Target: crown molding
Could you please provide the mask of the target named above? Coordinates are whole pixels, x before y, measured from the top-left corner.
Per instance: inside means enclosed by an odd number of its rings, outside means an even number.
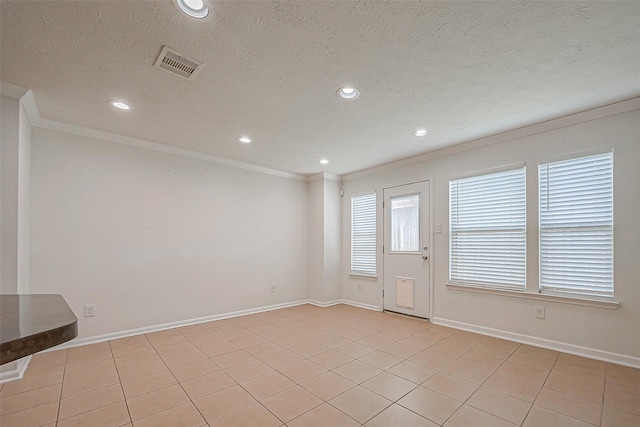
[[[32,126],[101,140],[120,144],[184,157],[249,171],[290,179],[302,181],[308,181],[308,176],[287,172],[243,162],[222,158],[191,150],[171,146],[150,141],[98,130],[48,119],[41,117],[32,90],[0,80],[0,95],[20,100],[21,104],[24,108]]]
[[[325,179],[340,182],[342,182],[342,177],[341,175],[337,175],[325,172],[323,173]]]
[[[34,126],[41,121],[41,118],[32,90],[28,90],[25,94],[20,100],[20,101],[26,112],[28,118],[32,126]]]
[[[16,99],[21,99],[29,90],[29,89],[3,81],[0,81],[0,95]]]
[[[32,90],[6,82],[0,82],[0,95],[5,96],[19,100],[21,105],[24,107],[28,118],[32,126],[33,126],[41,120],[40,114]]]
[[[154,142],[143,139],[130,137],[109,132],[101,131],[89,128],[48,119],[41,118],[38,122],[32,124],[36,127],[67,133],[101,140],[143,149],[155,151],[208,162],[221,165],[279,177],[284,178],[302,181],[306,181],[307,177],[303,175],[287,172],[251,164],[210,155],[195,151]]]
[[[40,116],[33,92],[26,88],[5,82],[0,82],[0,93],[5,96],[21,100],[32,126],[106,141],[208,162],[221,165],[294,180],[310,182],[320,179],[325,179],[341,182],[347,181],[461,152],[506,141],[525,137],[597,119],[640,109],[640,97],[636,97],[595,108],[481,138],[463,142],[447,147],[343,175],[337,175],[324,172],[311,175],[306,175],[288,172],[211,155],[188,149],[180,148],[143,139],[131,137],[43,118]]]
[[[534,135],[586,122],[640,109],[640,97],[636,97],[617,102],[572,114],[526,126],[481,138],[459,143],[451,146],[395,161],[359,171],[343,175],[342,180],[347,181],[390,170],[430,160],[449,155],[498,143]]]
[[[306,177],[307,182],[311,182],[319,180],[331,180],[339,182],[342,182],[342,176],[328,173],[326,172],[321,172],[316,174],[310,175]]]

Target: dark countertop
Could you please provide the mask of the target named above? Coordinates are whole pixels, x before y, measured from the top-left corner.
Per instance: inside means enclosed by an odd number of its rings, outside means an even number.
[[[68,341],[77,336],[77,318],[61,295],[49,294],[33,294],[11,295],[0,295],[0,364],[4,364]]]

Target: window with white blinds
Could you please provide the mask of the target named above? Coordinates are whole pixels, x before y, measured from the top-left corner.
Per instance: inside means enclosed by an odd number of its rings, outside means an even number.
[[[454,284],[516,290],[525,290],[526,250],[526,218],[525,167],[515,169],[460,179],[450,181],[450,283]]]
[[[540,277],[540,292],[564,293],[580,296],[613,297],[613,165],[612,152],[539,165]]]
[[[376,193],[351,197],[351,273],[355,274],[376,275]]]

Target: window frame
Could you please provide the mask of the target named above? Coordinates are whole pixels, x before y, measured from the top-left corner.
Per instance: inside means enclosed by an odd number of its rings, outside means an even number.
[[[373,279],[377,278],[378,265],[377,264],[377,224],[378,216],[377,207],[378,201],[377,192],[375,192],[352,195],[350,199],[350,270],[349,275],[354,276]],[[354,223],[356,221],[354,205],[355,201],[373,197],[372,210],[369,214],[369,217],[374,217],[367,220],[371,223],[372,222],[373,229],[366,234],[373,237],[373,242],[368,246],[367,250],[373,254],[373,258],[370,258],[369,262],[373,261],[373,270],[359,269],[354,270],[354,238],[358,233],[355,232]],[[363,202],[371,204],[371,200]],[[368,227],[372,227],[370,223]]]
[[[449,181],[449,273],[449,284],[458,287],[463,287],[498,290],[510,292],[526,292],[527,286],[527,177],[526,164],[522,163],[498,168],[480,171],[473,173],[452,177]],[[459,235],[462,231],[455,231],[453,217],[454,213],[453,204],[453,183],[459,189],[461,181],[491,176],[495,178],[500,174],[505,174],[511,172],[520,180],[518,184],[522,192],[517,196],[518,202],[517,208],[521,214],[519,220],[521,225],[518,229],[518,245],[522,248],[519,256],[521,264],[514,264],[514,269],[520,270],[521,280],[515,283],[508,283],[498,280],[466,280],[462,278],[454,277],[454,257],[453,252],[459,247],[454,247],[454,233]],[[478,230],[478,235],[504,232],[508,230],[492,229]],[[456,213],[460,207],[459,193],[455,199],[457,204]],[[470,236],[473,232],[467,232]]]
[[[392,236],[393,232],[393,225],[394,221],[393,208],[393,200],[396,199],[408,198],[413,196],[417,196],[417,213],[418,211],[417,220],[417,246],[416,250],[399,250],[393,248],[393,237],[390,235],[390,247],[388,252],[389,254],[404,255],[422,255],[421,247],[423,246],[422,217],[423,213],[421,208],[422,204],[422,198],[420,193],[412,193],[399,196],[394,196],[389,198],[390,208],[389,206],[390,221],[389,225],[390,229],[389,231]]]
[[[556,296],[562,298],[584,299],[595,301],[613,301],[615,293],[615,248],[614,239],[615,220],[614,211],[615,181],[614,176],[615,170],[613,149],[610,148],[602,150],[594,150],[585,152],[573,153],[557,158],[538,163],[537,190],[538,207],[537,205],[538,223],[538,279],[537,290],[539,294],[543,295]],[[593,230],[605,230],[609,232],[610,236],[609,242],[611,247],[610,256],[610,292],[603,293],[599,294],[597,291],[593,293],[568,290],[568,286],[557,285],[553,286],[543,284],[543,227],[542,222],[543,196],[542,167],[557,163],[561,163],[581,160],[606,155],[608,155],[608,160],[610,167],[610,191],[609,195],[610,201],[610,226],[587,226],[563,227],[566,228],[572,228],[576,231],[580,228],[589,228]],[[548,230],[554,227],[547,227]]]

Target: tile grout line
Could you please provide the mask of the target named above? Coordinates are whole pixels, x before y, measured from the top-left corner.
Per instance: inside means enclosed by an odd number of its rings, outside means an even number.
[[[550,370],[547,373],[545,380],[542,384],[540,389],[536,395],[533,402],[530,403],[530,407],[528,412],[527,413],[527,417],[529,413],[529,412],[533,406],[536,399],[539,394],[544,386],[553,369],[553,365]],[[495,369],[493,370],[492,375],[496,373],[500,366],[502,366],[505,362],[509,360],[509,356],[510,358],[520,346],[520,345],[515,348],[511,352],[507,358]],[[479,389],[491,376],[490,376],[482,383],[480,385]],[[463,405],[472,397],[475,392],[463,403]],[[527,366],[529,365],[523,364],[521,364],[517,362],[511,362],[520,365]],[[558,357],[556,357],[554,361],[554,366],[558,359]],[[479,343],[475,346],[471,348],[475,348],[482,343]],[[439,372],[443,372],[442,370],[438,370]],[[486,336],[485,338],[482,342],[486,340]],[[470,348],[467,352],[472,350]],[[453,375],[451,375],[455,377],[457,376]],[[513,396],[511,396],[515,398],[517,397]],[[524,402],[529,403],[529,402],[524,401]],[[489,414],[495,416],[497,415]],[[511,421],[507,420],[505,420],[509,422]],[[421,384],[420,385],[424,384],[424,382]],[[427,379],[425,382],[428,381]],[[440,340],[443,341],[445,340]],[[407,360],[409,359],[404,359]],[[521,400],[523,399],[518,399]],[[526,420],[526,415],[525,418]]]
[[[158,351],[157,347],[145,336],[145,337],[149,342],[154,349],[154,350],[158,355],[160,359],[180,387],[187,397],[192,406],[193,406],[204,421],[207,426],[209,425],[207,420],[195,403],[191,397],[186,391],[171,369],[163,358]],[[190,341],[188,337],[183,334],[178,328],[172,328],[190,343],[200,350],[197,346]],[[171,408],[155,413],[141,419],[150,417],[156,415],[165,411],[176,407],[181,405],[178,405]]]
[[[409,391],[394,401],[393,401],[391,405],[385,408],[373,417],[366,421],[368,422],[390,407],[396,404],[405,409],[415,414],[420,417],[424,418],[430,421],[434,421],[414,411],[409,408],[407,408],[397,402],[403,398],[419,387],[421,387],[423,383],[429,380],[428,379],[438,374],[434,374],[434,375],[428,378],[424,381],[419,384],[414,383],[411,381],[404,379],[417,385],[413,389]],[[412,357],[421,352],[424,351],[440,342],[444,341],[448,337],[433,343],[425,348],[420,350],[407,358],[404,358],[403,360],[383,371],[388,373],[391,375],[395,375],[392,373],[387,372],[390,369],[405,361],[409,361],[409,358]],[[415,336],[431,328],[430,326],[423,330],[412,333],[407,338]],[[434,325],[430,321],[426,321],[429,325]],[[441,372],[439,369],[437,372]],[[399,377],[397,377],[403,379],[405,378]],[[423,366],[425,365],[417,364]],[[400,341],[395,341],[398,342]],[[384,350],[379,350],[382,351]],[[399,357],[401,356],[396,356]]]
[[[127,409],[129,420],[132,426],[133,426],[133,420],[130,412],[129,405],[122,383],[119,370],[115,360],[115,356],[113,354],[113,349],[111,343],[111,341],[107,341],[112,357],[113,362],[118,378],[118,383],[123,396],[125,405]]]
[[[381,411],[375,414],[364,422],[359,424],[364,425],[370,421],[395,404],[397,404],[406,409],[410,411],[423,418],[429,419],[397,403],[401,399],[405,396],[410,393],[422,384],[417,384],[403,378],[397,377],[417,385],[413,389],[409,391],[397,399],[393,401],[384,396],[361,385],[373,378],[383,373],[387,373],[396,376],[393,374],[388,372],[388,370],[401,363],[408,360],[408,358],[403,358],[401,361],[391,366],[387,369],[381,370],[381,373],[377,374],[361,383],[356,383],[354,387],[352,387],[336,396],[331,399],[333,399],[349,391],[358,386],[362,387],[367,390],[391,402],[392,403],[381,410]],[[369,364],[365,361],[361,361],[360,359],[376,351],[381,351],[388,354],[381,349],[377,349],[370,347],[373,351],[364,355],[359,358],[354,359],[373,367],[379,369],[378,367]],[[330,405],[342,413],[344,413],[340,409],[336,407],[328,401],[325,402]],[[419,333],[424,332],[421,330],[409,335],[409,337],[414,336]],[[350,381],[350,379],[343,376],[338,373],[334,372],[334,374],[338,375]],[[368,347],[367,345],[360,343],[360,340],[356,341],[351,341],[362,345]],[[429,348],[430,346],[423,349],[414,354],[416,354]],[[380,331],[368,336],[378,335],[381,331]],[[386,331],[390,330],[395,328],[390,328],[383,330]],[[348,414],[344,414],[346,415],[353,419]],[[396,343],[399,341],[393,341]],[[401,357],[393,355],[391,356]],[[354,419],[358,423],[360,422]],[[432,322],[427,322],[430,324]],[[436,343],[431,345],[435,345]]]
[[[62,397],[64,382],[66,375],[66,366],[68,354],[68,350],[64,350],[64,356],[63,371],[62,380],[60,386],[60,397],[58,402],[58,406],[55,419],[55,426],[58,427],[61,405],[62,401],[63,397]]]
[[[110,351],[111,357],[111,359],[114,360],[115,358],[113,356],[113,352],[112,350]],[[122,388],[122,383],[120,383],[120,384]],[[153,346],[154,348],[156,347],[154,346]],[[166,362],[165,365],[166,367]],[[119,376],[119,371],[118,374]],[[111,349],[111,345],[110,348]],[[185,337],[186,339],[186,336]],[[188,341],[188,338],[187,339]],[[66,357],[66,354],[65,355]]]
[[[442,426],[456,413],[459,411],[459,410],[471,396],[469,396],[454,412],[441,423],[439,424]],[[455,359],[455,360],[459,360],[459,358],[463,356],[478,346],[488,338],[486,337],[485,337],[478,343],[466,351]],[[451,336],[455,335],[460,331],[458,331],[441,340],[436,342],[427,348],[430,348],[441,342],[445,341],[447,339]],[[418,385],[421,386],[431,378],[435,376],[439,373],[443,373],[442,369],[433,369],[437,371],[437,373],[433,375]],[[451,397],[438,392],[427,387],[424,387],[431,391],[439,394],[446,397],[451,398]],[[433,422],[437,424],[438,423],[434,420],[427,418],[428,419]],[[445,368],[451,365],[451,363],[444,367]],[[478,388],[478,389],[482,386],[483,382]],[[495,372],[498,368],[497,367],[494,371],[495,374]],[[457,378],[455,375],[450,375]],[[407,408],[405,409],[407,409],[411,411],[411,409]],[[485,383],[488,379],[488,377],[485,381]],[[446,372],[443,374],[447,374]],[[460,378],[460,379],[465,380],[461,378]],[[452,399],[455,400],[457,399]]]
[[[538,397],[548,380],[553,370],[558,362],[560,355],[559,353],[554,360],[554,362],[545,379],[540,389],[533,400],[531,406],[527,412],[523,421],[521,425],[526,421],[533,408]]]
[[[18,397],[24,394],[36,392],[43,389],[51,387],[60,386],[60,393],[61,395],[62,383],[62,379],[60,384],[53,384],[45,385],[31,389],[12,394],[8,396],[0,397],[0,403],[5,399]],[[0,408],[0,416],[7,416],[29,410],[35,408],[55,403],[54,399],[34,406],[30,406],[19,410],[8,413],[3,413]],[[63,368],[50,372],[41,374],[39,375],[44,375],[55,372],[59,371],[63,371],[63,377],[64,375],[64,366]],[[7,383],[18,383],[18,380]],[[54,424],[57,419],[57,412],[56,414],[56,420],[54,420]],[[56,400],[60,401],[60,397]],[[0,393],[2,389],[0,386]]]
[[[236,385],[243,389],[247,393],[256,400],[256,403],[258,403],[281,422],[285,424],[284,422],[261,403],[261,401],[257,399],[250,393],[237,381],[233,377],[229,377],[232,378]],[[199,408],[195,404],[195,403],[184,389],[181,384],[168,366],[167,367],[183,390],[195,408],[205,421],[207,425],[209,424],[207,420],[201,412]],[[196,347],[199,351],[203,351],[199,347],[192,342],[188,337],[178,330],[175,330],[182,335],[186,340]],[[221,371],[228,375],[224,369],[215,363],[207,354],[203,352],[207,359],[219,367]],[[226,414],[221,417],[216,418],[216,420],[246,408],[251,405],[248,405],[231,412],[232,413]],[[220,333],[210,328],[208,328],[215,333],[226,339],[230,342],[233,342],[226,338]],[[201,398],[205,397],[212,394],[217,392],[212,392],[200,397]],[[218,391],[225,390],[234,386],[230,386]],[[228,368],[230,368],[238,365],[234,365]],[[247,329],[241,326],[243,329]],[[256,357],[255,360],[259,360]],[[251,355],[252,357],[256,356]],[[268,341],[271,342],[273,341]]]
[[[300,414],[287,422],[285,422],[262,403],[262,401],[257,399],[247,390],[239,383],[237,383],[242,389],[254,398],[257,402],[258,403],[270,413],[284,425],[309,412],[325,403],[329,403],[328,402],[318,396],[314,395],[322,400],[322,403],[308,410],[301,414]],[[290,380],[294,383],[294,385],[278,392],[272,395],[265,397],[265,399],[267,399],[278,394],[297,386],[298,386],[306,390],[301,384],[291,378],[287,377],[284,373],[280,372],[277,368],[272,367],[272,366],[267,364],[273,371],[277,372]],[[300,356],[303,356],[290,349],[284,349],[290,351]],[[256,356],[255,360],[259,360],[263,363],[266,363],[257,358]],[[310,358],[304,358],[304,356],[302,360],[307,360]],[[271,340],[267,341],[276,344]],[[297,363],[300,361],[291,363],[292,364]],[[282,366],[287,366],[291,364],[286,364],[288,365],[284,365]],[[250,380],[258,377],[255,377],[248,380]],[[257,334],[261,336],[263,336],[258,333]],[[264,337],[262,338],[269,339],[265,337]],[[313,394],[312,392],[309,393]]]
[[[270,366],[273,370],[288,378],[290,380],[294,381],[295,385],[288,388],[279,392],[274,394],[275,395],[276,395],[292,388],[296,386],[298,386],[307,391],[318,398],[323,402],[321,403],[300,414],[288,422],[290,422],[296,419],[326,403],[327,404],[331,406],[341,413],[348,417],[348,418],[353,419],[353,418],[339,409],[334,406],[328,401],[308,390],[300,383],[286,376],[287,375]],[[285,350],[287,350],[304,358],[301,360],[306,360],[312,363],[317,364],[310,358],[317,356],[317,354],[316,354],[306,357],[303,355],[292,350],[293,347],[290,348]],[[352,387],[336,396],[332,397],[332,399],[347,392],[348,391],[356,387],[361,384],[356,384]],[[305,379],[303,382],[311,380],[320,376],[324,374],[325,373],[323,373],[313,377]],[[325,346],[328,349],[318,354],[321,354],[328,351],[335,350],[329,347]],[[326,369],[326,372],[333,372],[333,370],[325,368],[324,366],[320,365],[323,369]],[[282,367],[290,365],[301,362],[299,360],[298,362],[294,362],[290,364],[284,365]],[[310,342],[300,345],[304,345],[308,344],[313,343],[315,342],[311,341]],[[272,414],[278,418],[282,423],[282,419],[281,419],[274,414]],[[258,400],[258,404],[259,402],[263,407],[262,402]],[[351,342],[355,342],[357,341],[349,340]],[[376,333],[368,335],[369,336],[373,335]],[[338,375],[340,374],[338,374],[334,372],[334,374]],[[353,420],[357,422],[360,424],[357,420]],[[374,352],[377,349],[373,349]],[[384,410],[388,407],[386,407],[382,410]],[[293,335],[299,335],[297,334],[293,333],[295,334]],[[342,337],[342,338],[347,339],[347,338]],[[317,344],[322,345],[322,344],[317,343]],[[349,379],[345,378],[346,379],[350,381]],[[353,360],[357,360],[359,359],[355,359]],[[238,383],[238,385],[242,386]],[[248,391],[246,392],[250,394]],[[351,356],[346,355],[349,357]],[[268,411],[268,408],[264,408],[267,409]],[[273,341],[268,341],[271,342]],[[347,345],[349,344],[344,344]],[[346,362],[349,363],[351,362]],[[367,362],[362,362],[365,363]]]
[[[350,418],[353,419],[353,418],[336,408],[328,402],[330,401],[324,399],[310,391],[305,388],[302,384],[287,376],[283,373],[279,371],[278,370],[279,373],[295,383],[295,386],[289,387],[292,388],[298,386],[315,396],[321,400],[322,400],[322,403],[311,408],[309,410],[302,413],[287,422],[283,422],[284,425],[296,419],[326,403],[327,404],[333,407],[341,413]],[[289,351],[293,352],[293,353],[303,357],[302,361],[303,360],[307,360],[311,362],[311,363],[315,363],[308,357],[305,357],[294,351],[290,349],[286,349]],[[324,373],[317,375],[310,378],[308,378],[301,382],[303,382],[308,381],[318,377],[324,374]],[[290,365],[301,362],[299,361],[287,365],[281,366],[281,368]],[[323,367],[321,368],[326,369],[325,367],[316,363],[317,365]],[[331,370],[327,370],[327,372],[334,372]],[[278,419],[282,421],[279,417]],[[352,341],[350,340],[350,342],[354,342]],[[277,370],[276,368],[273,369]],[[353,420],[356,421],[357,423],[357,420]],[[356,386],[352,387],[353,388]]]
[[[602,388],[601,410],[600,415],[601,420],[599,425],[601,426],[604,409],[604,402],[606,390],[606,374],[608,367],[608,362],[604,362],[605,364],[604,381]],[[545,409],[580,421],[587,424],[593,425],[593,424],[585,420],[563,412],[559,410],[545,407],[540,406]],[[598,403],[584,397],[567,393],[553,389],[549,389],[561,394],[567,395],[567,396],[593,403]],[[559,362],[559,359],[562,354],[569,354],[560,352],[554,364],[554,368],[557,363],[564,363],[574,367],[577,367],[581,369],[591,369],[589,368],[567,362]],[[558,374],[561,375],[566,375],[564,374]],[[550,377],[551,371],[549,375]]]
[[[287,424],[262,403],[262,401],[258,399],[254,396],[247,390],[238,382],[236,380],[236,384],[241,388],[248,394],[255,399],[257,403],[270,413],[284,425]],[[299,384],[295,383],[295,385],[287,388],[276,393],[272,395],[265,397],[265,399],[290,389]],[[243,409],[251,405],[248,405],[244,407],[232,412],[233,413]],[[261,375],[248,379],[251,380],[257,378]],[[223,417],[232,414],[230,413],[223,416]],[[274,368],[272,368],[274,371],[279,372]],[[222,418],[221,416],[217,419]],[[262,374],[265,375],[267,374]],[[283,375],[285,374],[280,374]]]
[[[493,371],[491,375],[484,380],[479,386],[465,401],[463,405],[467,403],[476,392],[500,369],[500,367],[504,365],[509,359],[521,346],[519,343],[511,352],[503,362]],[[491,414],[479,408],[476,408],[470,405],[468,405],[476,409],[500,419],[502,419],[508,422],[512,422],[494,414]],[[527,402],[523,400],[509,394],[503,393],[504,394],[509,396],[520,400],[525,402]],[[483,342],[484,342],[490,337],[486,337],[481,343],[473,347],[475,348]],[[528,410],[527,413],[520,424],[521,426],[528,414]],[[489,386],[489,389],[493,390],[501,394],[502,392],[492,389]],[[528,409],[530,410],[533,405],[533,401]],[[510,363],[516,363],[515,361]],[[522,366],[528,366],[527,364]]]
[[[599,426],[602,426],[604,419],[605,402],[607,390],[607,380],[609,367],[609,363],[606,363],[605,366],[604,388],[603,390],[602,403],[600,414],[600,421]]]
[[[140,334],[145,337],[146,340],[153,349],[153,351],[157,354],[158,358],[172,375],[176,381],[177,384],[181,384],[177,380],[168,366],[164,360],[157,351],[156,347],[149,341],[145,334]],[[115,361],[115,356],[114,358],[114,363],[116,366],[116,370],[118,374],[119,381],[128,410],[129,403],[123,388],[118,367]],[[131,397],[131,399],[137,398],[154,392],[168,388],[173,386],[174,384],[166,386],[153,390]],[[144,419],[165,411],[176,407],[181,405],[177,405],[172,407],[164,409],[161,411],[136,420],[137,421]],[[145,375],[133,379],[130,381],[138,380],[144,378],[148,376],[154,375],[157,373],[153,373]],[[123,357],[128,356],[134,354],[141,353],[149,350],[143,350],[131,353],[121,356]],[[131,366],[141,363],[143,363],[146,361],[141,361],[124,367]],[[130,411],[129,413],[130,419],[133,426],[134,421],[131,416]],[[185,395],[189,396],[185,392]]]
[[[442,395],[446,397],[450,397],[443,394],[436,391],[437,390],[432,390],[422,385],[438,374],[443,372],[442,369],[434,369],[428,366],[417,363],[419,365],[425,367],[429,369],[432,369],[437,372],[419,384],[414,389],[407,393],[396,401],[395,403],[407,410],[413,413],[434,423],[438,424],[437,422],[416,412],[411,409],[404,406],[397,402],[413,391],[420,387],[424,387],[429,390]],[[444,341],[450,337],[458,333],[459,331],[440,340],[435,342],[411,356],[412,357],[419,353],[428,349]],[[470,351],[481,343],[478,343],[465,352],[456,359],[457,360],[465,354]],[[419,331],[410,335],[410,336],[414,336],[423,331]],[[444,420],[444,422],[438,425],[444,425],[450,417]],[[459,408],[451,414],[452,417]],[[433,325],[430,320],[428,324]],[[406,358],[405,361],[409,361],[409,358]],[[481,342],[487,339],[485,337]],[[450,375],[456,378],[458,378],[454,375]],[[425,329],[432,329],[430,327]],[[461,378],[460,378],[460,379],[465,380]],[[416,362],[411,362],[414,363]]]
[[[501,366],[508,361],[510,357],[514,354],[521,345],[514,348],[504,360],[504,361],[499,364],[492,372],[478,387],[469,397],[467,397],[460,407],[459,407],[447,418],[445,420],[441,425],[443,425],[461,409],[469,400],[493,375],[497,373]],[[460,358],[474,349],[487,340],[490,337],[486,336],[482,341],[481,341],[472,347],[464,353],[454,360],[460,360]],[[505,419],[493,414],[491,414],[479,408],[476,408],[472,406],[475,409],[500,419]],[[452,374],[449,374],[445,372],[444,373],[463,380],[468,381],[463,378],[460,378]],[[438,392],[438,391],[429,389],[432,391],[440,394],[447,397],[451,397]],[[437,373],[441,373],[443,372],[440,368]],[[517,397],[502,393],[510,396],[515,398]],[[474,366],[478,366],[470,363],[468,363]],[[504,421],[510,422],[508,419]],[[493,390],[500,393],[498,390]],[[457,332],[452,335],[458,334]],[[525,418],[526,420],[526,415],[523,421],[523,423]],[[441,340],[441,342],[445,340]],[[429,380],[427,379],[425,382]],[[422,386],[423,382],[420,386]],[[492,390],[494,389],[489,388]],[[511,362],[514,363],[516,362]],[[446,365],[449,366],[451,365]]]
[[[468,380],[457,375],[443,371],[449,366],[459,360],[470,352],[485,344],[489,337],[484,336],[481,341],[473,345],[456,357],[452,359],[446,366],[432,370],[436,373],[419,383],[415,383],[388,371],[398,365],[405,362],[417,363],[408,360],[418,354],[429,349],[434,349],[438,344],[443,343],[461,333],[462,331],[451,328],[454,332],[439,340],[431,343],[426,347],[408,356],[400,356],[387,352],[383,349],[389,346],[411,337],[416,337],[427,340],[419,335],[425,332],[429,327],[423,329],[417,330],[408,325],[403,329],[404,324],[394,324],[393,326],[380,329],[384,321],[380,321],[380,325],[376,325],[377,320],[368,321],[374,317],[362,316],[339,316],[343,320],[337,321],[335,318],[318,316],[309,316],[305,319],[301,319],[306,312],[293,310],[287,312],[287,314],[278,317],[284,319],[295,326],[286,326],[284,322],[274,318],[257,318],[248,323],[248,319],[239,323],[234,322],[235,319],[228,320],[233,324],[233,329],[239,328],[255,336],[262,337],[268,341],[257,345],[272,343],[278,345],[275,341],[262,335],[257,330],[263,325],[269,325],[275,327],[284,332],[289,332],[292,334],[282,337],[274,331],[267,332],[278,339],[283,339],[290,336],[293,337],[298,336],[302,337],[307,333],[313,333],[313,337],[309,341],[302,344],[297,344],[288,348],[283,347],[280,351],[289,351],[301,357],[301,360],[283,365],[287,366],[304,361],[317,363],[311,359],[319,355],[333,351],[352,359],[348,362],[342,364],[329,369],[323,365],[318,364],[323,368],[324,372],[302,381],[293,381],[294,385],[281,390],[274,394],[266,397],[262,400],[268,399],[272,396],[287,390],[293,387],[298,386],[320,399],[321,403],[293,418],[290,422],[321,406],[326,403],[333,408],[350,419],[354,419],[353,418],[330,403],[329,400],[333,399],[359,386],[391,402],[391,403],[368,419],[368,422],[387,410],[392,406],[396,404],[419,417],[429,419],[399,404],[398,402],[419,387],[424,387],[429,390],[447,397],[449,396],[438,391],[423,385],[436,375],[440,374],[447,375],[461,380],[468,381]],[[302,383],[309,381],[325,373],[330,372],[349,381],[350,379],[333,371],[346,364],[354,362],[357,361],[373,368],[381,370],[380,372],[365,380],[354,385],[346,390],[328,400],[323,399],[304,387]],[[387,373],[416,385],[411,390],[394,400],[388,398],[373,390],[369,389],[362,384],[383,373]],[[473,381],[469,381],[477,386],[475,389],[449,417],[445,420],[443,424],[447,423],[470,400],[491,378],[497,374],[499,370],[523,346],[519,344],[508,353],[503,361],[493,369],[488,377],[478,384]],[[392,340],[384,338],[392,342],[380,348],[371,347],[360,342],[368,338],[375,337],[393,330],[409,335],[399,340]],[[383,370],[378,367],[362,360],[366,356],[376,352],[380,352],[393,357],[401,359],[397,362]],[[559,362],[563,361],[559,356],[565,353],[560,352],[553,360],[553,364],[547,372],[541,385],[529,407],[520,425],[522,425],[528,418],[536,402],[554,370],[559,366]],[[69,366],[69,355],[68,350],[65,350],[62,368],[62,378],[60,384],[60,397],[58,401],[55,423],[57,427],[62,420],[59,420],[62,400],[63,400],[62,392],[67,379],[66,377],[69,369],[74,368]],[[226,374],[226,370],[220,367],[196,342],[201,342],[197,339],[199,334],[193,335],[196,341],[192,341],[190,333],[186,334],[174,328],[173,329],[179,335],[198,350],[204,357],[202,361],[207,360],[217,366],[221,372]],[[145,334],[139,334],[144,336],[145,340],[154,351],[155,355],[162,361],[162,365],[169,371],[176,382],[181,388],[190,403],[195,406],[193,399],[188,395],[182,385],[164,359],[157,350],[163,347],[156,347]],[[358,344],[371,349],[369,353],[356,358],[342,352],[338,349],[351,344]],[[117,376],[127,409],[130,422],[133,423],[129,406],[128,400],[124,394],[123,382],[120,373],[120,369],[116,363],[116,358],[114,355],[114,349],[109,341],[110,358],[115,365]],[[331,321],[325,329],[331,329],[335,330],[335,328],[329,328],[329,325],[335,325],[349,322],[353,322],[351,328],[343,334],[350,337],[346,338],[334,332],[331,332],[321,329],[323,321],[326,325],[327,320]],[[308,356],[304,356],[292,350],[292,348],[316,343],[324,349],[319,353]],[[599,424],[602,424],[604,420],[604,411],[606,396],[607,379],[610,368],[609,363],[605,364],[604,376],[603,393],[601,399],[600,419]],[[242,384],[232,377],[235,386],[236,385],[250,396],[280,422],[282,422],[282,420],[265,407],[261,400],[256,399]],[[345,345],[342,343],[335,347],[331,347],[324,344],[325,335],[325,334],[348,341]],[[254,361],[265,363],[261,358],[246,350],[257,346],[248,346],[237,348],[250,355]],[[217,335],[225,339],[230,343],[250,337],[242,337],[232,340],[227,339],[207,324],[205,325],[208,329]],[[566,413],[551,409],[545,408],[555,413],[563,415],[575,420],[582,420]],[[451,341],[450,344],[457,345],[461,344],[461,348],[465,349],[464,340],[464,336],[459,336],[462,341],[458,340]],[[534,369],[545,370],[535,366],[531,366],[517,361],[512,361],[512,363]],[[270,367],[270,372],[276,372],[290,379],[279,370],[284,367],[275,368],[268,364],[265,364]],[[215,419],[216,420],[236,412],[244,409],[254,404],[250,404]],[[472,407],[482,412],[501,419],[503,418],[474,406]],[[186,366],[193,363],[197,363],[199,361],[191,361],[184,364],[178,356],[178,362],[182,364],[177,367]],[[171,385],[147,392],[140,395],[141,396],[173,386]],[[246,382],[267,374],[267,372],[248,379],[244,382]],[[504,394],[518,400],[523,400],[513,395],[505,392]],[[149,417],[170,409],[164,407],[158,413],[147,416]],[[196,406],[197,411],[203,419],[207,422],[201,412]],[[95,362],[86,362],[76,366],[88,365]],[[431,369],[429,366],[416,363],[421,367]],[[448,350],[455,347],[445,345],[444,348]],[[483,366],[473,364],[472,366],[479,369]],[[142,352],[147,350],[134,351],[132,354]],[[488,388],[499,393],[504,393],[498,390],[495,390]],[[380,344],[370,340],[369,343]],[[240,365],[240,364],[228,367],[227,369]],[[354,420],[360,425],[365,424]],[[359,333],[349,333],[353,330]],[[501,349],[498,354],[504,354]],[[276,326],[276,323],[282,325],[284,326]],[[205,394],[207,396],[216,392]],[[570,392],[565,394],[573,396]],[[191,359],[185,356],[185,360]],[[4,390],[3,384],[0,390]],[[409,346],[414,349],[418,347]],[[267,333],[263,328],[262,332]],[[398,351],[402,351],[399,347]],[[384,362],[381,366],[385,366]],[[419,342],[415,341],[414,344]],[[455,352],[449,354],[455,354]]]

